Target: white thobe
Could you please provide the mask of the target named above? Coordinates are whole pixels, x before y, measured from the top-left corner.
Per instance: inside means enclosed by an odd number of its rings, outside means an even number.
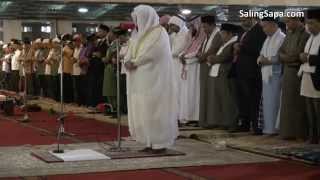
[[[130,44],[129,52],[126,57],[132,62],[139,66],[136,70],[127,72],[128,110],[128,116],[129,130],[131,135],[135,140],[155,149],[166,148],[173,144],[178,134],[178,130],[176,118],[177,107],[176,88],[174,82],[174,73],[172,56],[170,46],[169,37],[165,29],[159,26],[151,31],[148,35],[144,37],[142,42],[138,40]]]
[[[179,119],[187,121],[199,121],[200,111],[200,64],[198,63],[198,59],[195,54],[190,53],[185,55],[186,61],[185,69],[182,70],[185,71],[185,79],[181,81],[181,92],[179,93],[180,97],[179,115]],[[206,41],[203,43],[207,45],[201,49],[203,52],[207,52],[211,46],[212,42],[216,35],[219,35],[219,28],[215,28],[213,32],[211,33],[210,37],[205,40]],[[181,75],[181,71],[179,71],[180,77]]]
[[[262,92],[263,102],[262,100],[263,106],[263,133],[268,134],[276,134],[276,127],[280,104],[281,80],[282,68],[279,62],[279,57],[278,52],[283,42],[285,37],[284,32],[283,34],[279,28],[272,36],[268,36],[264,43],[261,51],[261,55],[272,61],[273,65],[266,65],[262,66],[261,70],[263,82],[263,88]]]
[[[185,119],[184,118],[182,110],[182,104],[184,104],[184,100],[182,94],[182,84],[184,83],[181,77],[181,74],[183,66],[181,62],[180,63],[179,55],[186,47],[189,42],[189,40],[188,42],[189,36],[188,31],[184,31],[177,34],[175,34],[171,35],[171,45],[173,60],[173,66],[175,74],[174,74],[176,86],[177,86],[177,91],[179,92],[179,96],[177,96],[178,104],[178,106],[177,119],[181,120]]]

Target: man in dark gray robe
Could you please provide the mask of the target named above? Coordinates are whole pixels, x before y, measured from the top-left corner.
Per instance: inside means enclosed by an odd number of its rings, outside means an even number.
[[[288,30],[287,35],[279,51],[280,60],[284,65],[284,69],[282,83],[281,107],[280,114],[280,136],[284,139],[304,139],[307,137],[308,123],[306,118],[306,111],[301,107],[305,107],[305,103],[304,99],[300,94],[300,87],[301,79],[297,76],[301,63],[299,59],[299,54],[303,52],[306,43],[309,37],[309,35],[306,31],[303,24],[303,19],[295,18],[285,18],[285,22]]]
[[[213,128],[214,126],[212,110],[211,108],[214,101],[213,99],[209,99],[212,88],[213,89],[212,85],[209,80],[209,76],[210,64],[208,64],[208,56],[216,54],[222,44],[222,39],[219,33],[219,29],[216,27],[215,20],[215,16],[203,16],[201,19],[204,30],[207,35],[207,37],[202,46],[202,50],[199,55],[200,71],[200,109],[199,126],[206,128]]]
[[[237,31],[238,33],[238,26],[231,24],[226,23],[221,25],[220,33],[223,40],[223,45],[219,49],[215,55],[210,55],[208,58],[209,63],[212,65],[209,74],[209,84],[213,86],[210,89],[210,94],[208,94],[208,99],[210,103],[210,115],[213,117],[209,121],[213,123],[213,125],[223,129],[227,129],[232,128],[236,125],[236,121],[238,116],[238,110],[233,90],[234,84],[234,78],[230,76],[232,69],[232,64],[234,57],[234,51],[233,46],[238,40]]]

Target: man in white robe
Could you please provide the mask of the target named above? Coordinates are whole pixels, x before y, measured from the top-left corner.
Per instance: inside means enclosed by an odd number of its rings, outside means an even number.
[[[178,111],[178,115],[177,120],[178,118],[181,124],[187,123],[185,121],[185,112],[183,115],[183,110],[187,103],[185,97],[182,92],[182,89],[181,89],[183,81],[181,75],[182,70],[183,66],[181,62],[180,61],[179,56],[188,45],[191,39],[184,21],[180,18],[176,16],[172,16],[174,17],[171,17],[168,24],[169,24],[169,29],[171,48],[173,60],[175,74],[174,74],[176,82],[177,90],[179,92],[179,96],[177,96],[178,103],[179,107]]]
[[[313,10],[308,10],[307,15],[307,28],[311,34],[305,46],[304,53],[300,53],[300,59],[303,64],[301,66],[299,71],[299,75],[302,75],[301,88],[300,94],[305,97],[306,103],[306,107],[309,125],[309,136],[308,136],[310,144],[318,144],[320,140],[320,9],[315,9]]]
[[[280,106],[281,77],[282,75],[282,67],[279,61],[279,50],[285,38],[285,34],[280,31],[282,30],[278,27],[277,22],[274,18],[269,17],[263,19],[261,24],[264,32],[266,33],[267,37],[264,43],[259,57],[257,61],[261,65],[261,69],[263,84],[262,96],[263,114],[263,133],[271,135],[276,134],[276,122]]]
[[[134,8],[132,15],[133,20],[137,26],[137,31],[134,33],[129,46],[129,51],[125,59],[125,66],[128,72],[127,75],[128,88],[127,86],[128,96],[128,116],[129,130],[132,137],[137,141],[146,145],[146,148],[141,151],[156,153],[161,153],[165,152],[167,148],[173,145],[178,135],[178,130],[176,118],[177,106],[176,90],[174,82],[173,69],[173,63],[168,34],[164,28],[159,25],[159,17],[154,9],[150,6],[145,5],[141,5]]]

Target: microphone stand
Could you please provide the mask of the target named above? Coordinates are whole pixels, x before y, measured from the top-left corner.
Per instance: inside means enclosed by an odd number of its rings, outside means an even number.
[[[60,55],[61,70],[60,79],[60,114],[57,120],[59,122],[59,126],[57,136],[57,147],[54,151],[53,149],[53,153],[61,154],[65,152],[60,146],[61,146],[61,140],[62,140],[64,135],[74,136],[76,134],[66,132],[64,127],[66,115],[64,113],[64,95],[63,91],[64,83],[63,77],[64,77],[63,73],[64,67],[63,48],[63,41],[60,45],[60,50],[61,48]]]
[[[21,122],[24,122],[25,123],[30,121],[28,114],[27,105],[27,91],[28,87],[27,82],[27,73],[25,68],[24,71],[24,76],[25,74],[24,81],[24,89],[23,102],[24,116],[21,120]],[[25,66],[26,68],[27,64],[25,61]],[[32,70],[32,64],[31,66],[31,72]]]
[[[60,148],[61,140],[62,139],[64,134],[65,134],[64,127],[64,118],[65,118],[64,114],[64,110],[63,93],[63,73],[64,67],[63,50],[63,43],[61,43],[60,48],[61,49],[60,54],[61,71],[60,78],[60,114],[58,118],[59,124],[58,132],[57,137],[57,149],[53,150],[54,153],[64,153],[64,150]]]
[[[129,148],[124,148],[122,147],[121,130],[121,112],[120,107],[121,109],[120,102],[120,65],[120,42],[118,38],[116,41],[115,39],[116,45],[116,55],[117,69],[116,73],[117,81],[117,129],[117,141],[116,145],[113,146],[115,147],[111,147],[110,150],[112,152],[122,152],[129,151]]]

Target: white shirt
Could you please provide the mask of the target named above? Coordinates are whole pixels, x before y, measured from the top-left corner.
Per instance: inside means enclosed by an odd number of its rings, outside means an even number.
[[[18,71],[20,67],[20,65],[19,61],[18,61],[22,51],[17,49],[14,53],[14,55],[12,57],[11,65],[11,69],[14,71]]]
[[[81,74],[81,69],[79,65],[79,59],[80,53],[82,49],[82,45],[80,48],[75,48],[74,51],[73,56],[76,60],[77,59],[76,63],[74,63],[73,68],[73,74],[71,75],[78,76]]]
[[[2,63],[2,71],[9,73],[10,71],[10,64],[9,64],[11,56],[13,55],[11,54],[6,54]]]
[[[316,67],[310,66],[309,63],[306,63],[302,65],[301,64],[300,73],[303,73],[302,77],[301,86],[301,95],[306,97],[313,98],[320,98],[320,91],[317,91],[314,86],[312,81],[311,74],[312,73],[314,73],[316,69]],[[306,44],[304,52],[309,54],[312,55],[318,55],[319,51],[320,43],[320,32],[319,34],[315,36],[313,35],[310,36],[309,39]]]

